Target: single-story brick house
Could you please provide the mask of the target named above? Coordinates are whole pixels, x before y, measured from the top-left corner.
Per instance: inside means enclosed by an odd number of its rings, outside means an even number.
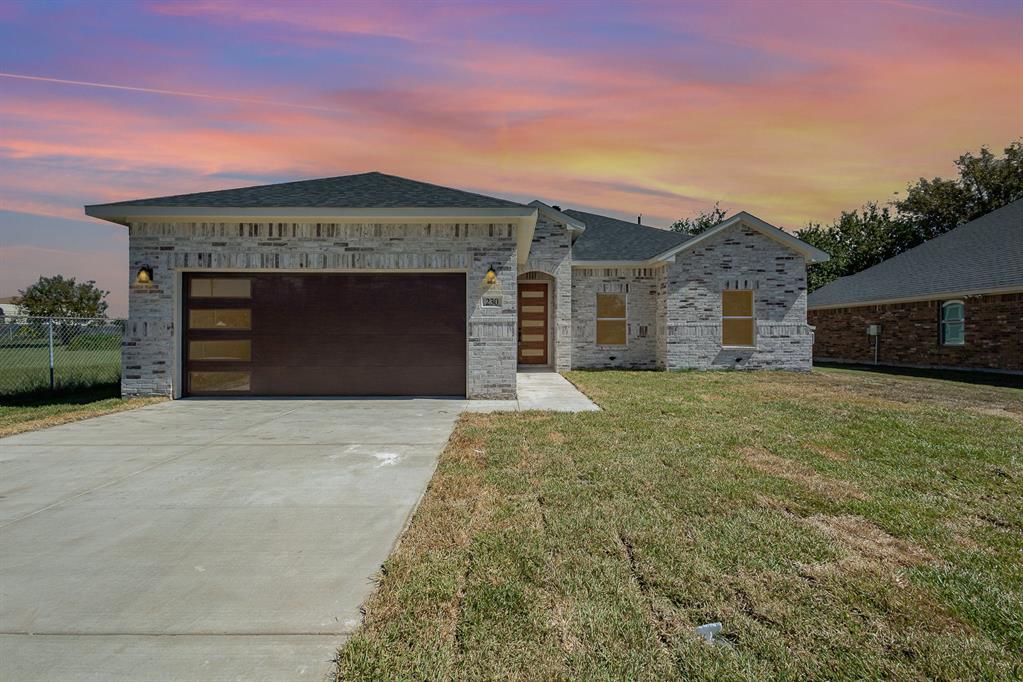
[[[1023,373],[1023,200],[1018,200],[857,274],[841,278],[813,292],[809,297],[809,321],[815,328],[814,353],[819,360],[901,366],[986,370]]]
[[[123,355],[124,395],[458,395],[473,398],[514,397],[518,365],[546,365],[560,371],[575,368],[711,369],[734,368],[811,369],[811,335],[806,319],[806,263],[827,259],[823,252],[745,212],[696,237],[598,215],[549,206],[537,201],[528,205],[378,173],[365,174],[89,206],[85,213],[129,227],[130,310]]]

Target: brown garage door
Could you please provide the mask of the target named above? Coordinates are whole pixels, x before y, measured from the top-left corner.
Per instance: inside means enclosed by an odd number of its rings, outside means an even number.
[[[464,274],[354,275],[326,274],[191,274],[185,275],[184,335],[185,393],[193,395],[466,395],[466,303]]]

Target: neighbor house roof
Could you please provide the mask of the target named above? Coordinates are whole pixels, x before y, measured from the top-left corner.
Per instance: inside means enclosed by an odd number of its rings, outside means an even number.
[[[856,274],[838,279],[810,294],[807,305],[811,308],[830,307],[907,300],[939,298],[946,295],[957,295],[1023,288],[1023,199],[1016,201]]]
[[[225,208],[441,208],[526,208],[524,204],[502,199],[376,172],[317,179],[134,200],[95,205],[85,208],[135,206]]]
[[[573,261],[642,261],[651,259],[679,246],[692,237],[687,234],[642,225],[597,214],[570,209],[562,212],[580,221],[585,225],[585,230],[574,243],[572,251]]]

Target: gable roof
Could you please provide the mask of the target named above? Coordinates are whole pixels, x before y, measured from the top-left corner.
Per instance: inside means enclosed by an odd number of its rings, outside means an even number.
[[[808,307],[837,307],[875,302],[922,299],[1023,287],[1023,198],[985,215],[856,274],[838,279],[809,294]]]
[[[536,207],[540,213],[557,222],[562,222],[569,230],[581,233],[585,230],[585,224],[569,215],[539,200],[535,200],[529,203],[529,206]]]
[[[117,207],[250,208],[459,208],[481,209],[504,208],[527,208],[523,204],[508,200],[441,186],[377,172],[334,177],[134,200],[87,206],[85,210],[104,207]]]
[[[741,211],[704,232],[687,241],[681,250],[692,248],[739,223],[744,225],[785,246],[803,255],[807,262],[816,263],[830,261],[830,256],[825,252],[815,247],[745,211]]]
[[[601,215],[566,209],[565,213],[582,221],[587,229],[576,241],[573,247],[573,261],[598,261],[605,262],[666,260],[683,251],[693,248],[739,223],[743,224],[801,254],[811,263],[827,261],[830,257],[824,252],[786,232],[744,211],[736,214],[702,233],[695,235],[650,227]]]
[[[585,230],[574,243],[572,251],[573,261],[644,261],[652,259],[682,244],[693,237],[687,234],[646,226],[601,215],[570,209],[561,211],[585,224]]]

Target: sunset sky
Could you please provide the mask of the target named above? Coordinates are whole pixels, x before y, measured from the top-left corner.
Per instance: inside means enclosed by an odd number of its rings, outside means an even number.
[[[317,3],[208,0],[197,2],[0,2],[0,296],[12,295],[42,274],[72,274],[111,289],[111,314],[126,313],[126,230],[84,217],[83,204],[376,170],[523,201],[535,199],[661,225],[720,203],[730,211],[747,210],[788,230],[825,220],[870,200],[886,200],[918,176],[951,175],[955,156],[986,144],[997,150],[1023,135],[1023,2],[882,2],[502,3]]]

